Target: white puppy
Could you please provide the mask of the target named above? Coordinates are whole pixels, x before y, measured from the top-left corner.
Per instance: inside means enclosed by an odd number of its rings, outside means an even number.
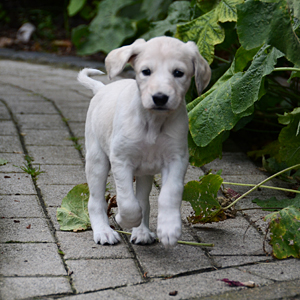
[[[126,79],[114,82],[105,86],[101,82],[91,79],[88,75],[98,75],[103,73],[92,69],[83,69],[78,76],[78,80],[95,94],[91,101],[87,115],[85,136],[86,140],[86,173],[90,194],[88,207],[95,243],[114,244],[120,240],[119,234],[110,228],[107,215],[107,205],[105,199],[106,180],[111,167],[115,181],[117,194],[118,212],[115,219],[121,227],[132,228],[131,242],[145,244],[154,242],[155,234],[149,230],[149,195],[153,181],[153,174],[162,173],[162,186],[158,201],[158,217],[157,236],[165,246],[174,245],[181,234],[181,218],[180,211],[185,175],[189,158],[187,141],[188,127],[188,118],[185,103],[185,95],[189,87],[191,79],[194,75],[199,94],[209,83],[211,71],[208,64],[199,53],[196,45],[192,42],[184,43],[174,38],[166,37],[157,37],[146,42],[140,38],[131,45],[114,50],[108,54],[105,63],[109,78],[113,78],[121,72],[127,63],[131,63],[136,73],[136,80]],[[136,195],[133,189],[133,179],[136,175]]]

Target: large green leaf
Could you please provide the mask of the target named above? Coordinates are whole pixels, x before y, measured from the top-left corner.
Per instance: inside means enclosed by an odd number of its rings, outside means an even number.
[[[217,196],[218,191],[223,181],[223,180],[219,175],[213,174],[209,174],[202,177],[200,181],[191,181],[186,184],[184,188],[183,196],[183,200],[190,202],[194,211],[194,215],[188,217],[189,222],[194,223],[198,223],[217,222],[226,219],[225,214],[221,206],[218,201]]]
[[[88,184],[79,184],[72,189],[62,201],[61,207],[57,209],[57,219],[60,226],[60,230],[67,231],[79,231],[88,229],[91,225],[90,223],[87,205],[88,203],[89,193]]]
[[[300,64],[300,43],[299,39],[295,33],[293,28],[292,17],[286,0],[271,1],[265,2],[261,1],[249,0],[242,4],[237,6],[238,17],[237,24],[237,31],[240,42],[245,49],[251,49],[262,45],[263,44],[268,44],[275,47],[284,53],[288,60],[298,65]],[[293,1],[298,14],[299,11],[299,1]]]
[[[232,109],[234,113],[238,114],[244,111],[253,105],[257,101],[259,100],[262,95],[261,89],[264,77],[272,72],[276,63],[278,58],[279,58],[285,55],[280,51],[273,47],[268,54],[267,49],[270,46],[264,45],[257,53],[254,57],[252,62],[250,66],[243,76],[239,80],[233,84],[232,89]]]
[[[153,22],[151,25],[150,29],[146,34],[142,35],[142,38],[147,39],[149,39],[153,37],[165,35],[165,34],[170,35],[174,35],[176,31],[177,25],[190,20],[190,2],[188,1],[177,1],[172,3],[169,7],[168,14],[167,18],[161,21]]]
[[[189,132],[188,139],[189,151],[190,157],[189,162],[193,165],[199,167],[203,166],[203,165],[208,163],[217,158],[221,159],[222,157],[222,147],[223,137],[221,134],[215,139],[205,147],[200,147],[196,145],[192,137]]]
[[[134,35],[136,31],[135,25],[133,20],[127,17],[118,15],[118,12],[128,6],[135,4],[140,1],[134,0],[104,0],[99,3],[97,15],[92,21],[89,26],[89,33],[86,37],[86,41],[80,45],[77,50],[79,55],[88,55],[100,51],[106,52],[107,53],[116,48],[120,46],[125,39]]]
[[[253,199],[252,202],[257,204],[258,205],[264,209],[262,210],[267,210],[272,211],[285,208],[292,205],[300,209],[300,194],[298,193],[297,193],[295,198],[291,199],[290,198],[284,199],[280,199],[279,201],[276,197],[272,197],[270,198],[265,200],[261,200],[257,198]]]
[[[77,14],[84,6],[86,2],[86,0],[70,0],[70,2],[67,8],[68,14],[69,16],[73,16]]]
[[[269,221],[270,239],[271,237],[270,244],[273,249],[273,256],[279,259],[282,259],[290,257],[300,258],[300,209],[294,206],[290,206],[280,210],[282,211],[271,213],[264,218]]]
[[[286,113],[282,116],[279,117],[279,122],[288,126],[282,129],[279,135],[278,139],[281,147],[280,146],[279,154],[281,161],[287,162],[288,167],[299,163],[300,161],[300,107],[294,109],[291,113]]]
[[[222,83],[217,83],[217,88],[210,92],[202,96],[202,100],[190,110],[188,114],[189,116],[190,131],[194,141],[198,146],[202,147],[206,146],[219,135],[226,130],[231,130],[240,119],[253,113],[253,107],[251,107],[239,114],[235,114],[232,110],[231,106],[232,92],[232,87],[236,81],[237,81],[244,75],[240,72],[236,73],[226,81],[222,80],[229,74],[229,70],[220,80]],[[193,104],[193,101],[190,106]]]
[[[144,0],[140,2],[142,2],[141,9],[145,14],[148,20],[156,20],[161,18],[168,10],[168,8],[172,2],[172,0]]]
[[[209,64],[213,61],[214,57],[214,46],[223,42],[225,38],[225,33],[224,29],[220,26],[219,22],[231,22],[237,20],[236,5],[242,3],[244,0],[221,0],[219,4],[210,11],[199,17],[185,24],[179,25],[177,26],[177,30],[176,37],[186,42],[190,40],[196,43],[202,56],[207,60]]]

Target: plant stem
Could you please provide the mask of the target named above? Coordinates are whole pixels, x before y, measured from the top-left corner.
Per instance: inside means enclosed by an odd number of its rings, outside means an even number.
[[[220,61],[225,63],[230,64],[231,62],[227,60],[222,58],[215,55],[214,54],[214,58]]]
[[[300,73],[300,68],[286,67],[277,67],[279,68],[274,68],[273,72],[274,71],[299,71]]]
[[[269,177],[253,187],[253,188],[248,191],[238,198],[233,202],[229,205],[227,207],[223,208],[224,211],[228,209],[234,205],[240,200],[262,185],[268,181],[283,173],[284,173],[292,169],[296,169],[300,167],[300,164],[298,164],[291,167],[285,169]]]
[[[182,241],[177,241],[178,244],[190,245],[195,246],[210,247],[214,247],[214,244],[208,243],[198,243],[194,242]],[[132,235],[130,234],[132,233],[123,231],[118,230],[114,230],[117,231],[119,233],[128,235]],[[155,240],[159,242],[159,240],[157,239]]]
[[[273,189],[282,191],[296,193],[300,193],[300,191],[298,190],[289,189],[277,187],[270,186],[260,185],[261,188]],[[253,187],[257,185],[253,184],[248,184],[236,183],[226,182],[221,183],[224,184],[231,185],[242,186],[246,186]]]

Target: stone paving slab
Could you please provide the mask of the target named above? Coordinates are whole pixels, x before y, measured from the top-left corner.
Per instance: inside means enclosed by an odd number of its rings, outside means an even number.
[[[2,195],[0,199],[0,218],[7,218],[5,217],[14,218],[27,218],[25,217],[32,218],[41,218],[45,217],[42,209],[36,195],[13,195],[15,196],[9,195]]]
[[[13,243],[9,244],[0,244],[1,261],[0,262],[0,274],[7,276],[44,276],[51,275],[51,276],[68,275],[67,274],[58,251],[57,245],[54,243]]]
[[[17,242],[56,242],[50,232],[45,218],[15,218],[13,219],[0,219],[0,228],[1,234],[0,239],[0,243]]]
[[[0,173],[0,194],[12,195],[31,194],[36,194],[36,190],[35,189],[32,181],[29,175],[28,174],[20,173]]]
[[[14,153],[6,153],[0,152],[1,154],[1,158],[6,160],[7,162],[6,164],[1,166],[1,173],[8,173],[6,172],[15,173],[20,171],[20,168],[17,167],[23,166],[25,161],[24,158],[24,154]],[[1,123],[0,125],[1,127]]]
[[[19,138],[16,136],[0,136],[0,152],[5,153],[12,153],[21,152],[23,151]]]
[[[0,120],[1,131],[3,131],[0,134],[2,136],[6,136],[17,135],[17,133],[14,123],[11,121],[6,121]]]
[[[31,299],[35,297],[41,297],[49,295],[58,294],[68,294],[72,292],[68,279],[65,277],[7,277],[5,278],[0,278],[0,288],[1,290],[0,295],[1,299],[9,300],[13,300],[26,298],[27,299]]]
[[[108,259],[102,260],[90,259],[88,260],[68,260],[67,263],[72,273],[72,275],[74,286],[77,292],[82,293],[84,292],[98,290],[106,288],[111,288],[118,287],[124,285],[130,285],[139,283],[143,282],[142,276],[137,269],[133,259]]]

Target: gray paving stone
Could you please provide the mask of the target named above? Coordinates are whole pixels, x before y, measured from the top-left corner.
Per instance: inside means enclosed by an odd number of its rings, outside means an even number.
[[[72,292],[70,285],[67,278],[63,277],[9,277],[0,279],[0,293],[1,299],[10,300],[21,299],[25,299],[37,297],[50,295],[57,294],[66,294]]]
[[[61,206],[62,200],[75,185],[40,185],[39,187],[42,193],[43,199],[48,207],[57,207]]]
[[[15,195],[21,195],[36,194],[36,192],[32,181],[30,175],[29,175],[25,173],[0,173],[0,194]]]
[[[5,160],[8,161],[5,165],[0,166],[0,172],[18,172],[21,170],[15,166],[21,166],[25,163],[24,154],[12,153],[0,153],[0,157]]]
[[[9,106],[11,110],[14,114],[58,114],[58,113],[54,106],[50,101],[42,100],[25,100],[19,101],[21,100],[17,99],[14,101],[10,101]]]
[[[83,165],[42,165],[41,168],[42,171],[45,171],[45,173],[40,174],[37,181],[38,186],[47,184],[54,185],[52,184],[71,185],[75,185],[86,182],[86,178]]]
[[[1,101],[0,103],[0,120],[11,120],[11,116],[10,116],[9,112],[6,107]]]
[[[258,255],[254,256],[248,255],[223,255],[225,256],[219,255],[211,255],[211,257],[215,263],[219,268],[223,268],[230,267],[246,265],[247,264],[251,264],[259,262],[272,261],[272,257],[265,255]]]
[[[227,219],[226,221],[202,225],[195,225],[194,228],[201,239],[207,242],[213,243],[216,245],[208,251],[212,255],[264,255],[263,248],[263,241],[264,237],[257,232],[253,227],[249,227],[249,223],[245,219],[238,215],[235,219]]]
[[[266,278],[278,281],[284,281],[291,280],[300,279],[300,259],[289,259],[287,260],[261,263],[249,266],[244,266],[239,268],[240,270],[249,272],[249,273]]]
[[[78,151],[72,146],[27,146],[28,151],[30,156],[34,158],[34,164],[42,164],[51,165],[49,164],[58,165],[82,165],[82,160],[80,156]]]
[[[60,226],[57,220],[56,214],[57,210],[57,208],[55,207],[48,207],[47,210],[48,214],[53,225],[55,229],[56,230],[60,230]]]
[[[4,219],[0,219],[0,229],[1,233],[0,237],[0,241],[5,243],[10,242],[53,242],[55,241],[51,234],[47,224],[46,219],[42,218],[18,218],[10,219],[6,218]]]
[[[64,117],[68,119],[69,121],[76,122],[81,122],[85,123],[86,119],[87,112],[87,108],[83,108],[79,107],[77,108],[72,107],[67,108],[69,109],[64,109],[63,112]]]
[[[40,243],[35,244],[31,243],[20,244],[22,243],[18,243],[14,244],[0,244],[1,261],[0,262],[0,274],[7,276],[54,276],[67,275],[64,267],[62,263],[60,255],[58,253],[58,249],[56,245],[52,243],[46,243],[48,244]]]
[[[174,248],[166,249],[160,243],[156,243],[152,245],[132,245],[137,255],[137,258],[147,274],[148,277],[167,277],[177,275],[182,273],[191,272],[198,270],[205,270],[213,267],[212,265],[202,249],[200,247],[196,247],[183,245],[176,245]]]
[[[32,130],[27,129],[25,136],[24,134],[25,144],[29,146],[31,145],[38,146],[73,146],[74,142],[70,139],[70,135],[67,129],[63,130],[38,130],[34,129]]]
[[[65,130],[66,126],[59,115],[31,114],[33,115],[27,114],[18,114],[17,116],[22,132],[26,133],[26,129],[58,129]]]
[[[1,128],[0,132],[0,136],[7,136],[16,135],[18,134],[15,126],[13,122],[14,121],[6,121],[0,120],[0,128]]]
[[[184,276],[163,280],[156,280],[143,285],[139,285],[116,289],[118,292],[128,296],[134,297],[137,299],[143,299],[147,300],[154,299],[171,299],[169,292],[176,291],[179,293],[173,299],[194,299],[197,297],[203,297],[209,295],[216,295],[227,291],[240,290],[244,288],[234,288],[230,287],[223,282],[219,281],[221,279],[227,278],[231,280],[242,281],[253,281],[258,284],[263,285],[270,283],[270,281],[262,278],[233,269],[225,269],[227,270],[222,270],[198,274],[194,274],[190,276]]]
[[[69,121],[68,123],[72,131],[76,137],[84,138],[85,136],[85,123],[82,123]],[[79,142],[84,145],[84,142],[82,141]]]
[[[136,284],[142,282],[143,280],[133,260],[131,259],[102,259],[98,260],[92,259],[87,260],[68,260],[67,264],[73,273],[72,275],[74,286],[77,292],[81,293],[83,292],[99,290],[100,289],[116,287],[124,285],[132,284]]]
[[[31,218],[41,218],[45,216],[41,208],[36,195],[18,195],[10,196],[4,195],[0,197],[0,218],[19,218],[17,217],[24,218],[26,217]]]
[[[221,169],[222,169],[222,175],[228,175],[226,174],[235,175],[245,174],[246,169],[247,170],[247,174],[252,175],[256,175],[254,174],[260,175],[261,173],[249,159],[244,153],[224,153],[222,159],[223,160],[216,159],[210,163],[203,166],[203,170],[206,172],[212,169],[213,172],[215,172]]]
[[[87,258],[91,259],[98,258],[110,258],[114,259],[123,258],[133,258],[133,254],[129,251],[125,243],[123,242],[113,246],[106,246],[98,245],[94,242],[93,237],[92,230],[82,232],[69,232],[57,231],[56,233],[61,249],[65,254],[63,259],[78,259]]]
[[[10,153],[19,152],[23,152],[23,151],[19,138],[16,136],[0,136],[0,152],[6,152]]]
[[[98,292],[93,292],[86,294],[82,294],[74,296],[69,296],[60,298],[60,299],[67,300],[95,300],[104,299],[123,300],[127,300],[138,299],[135,297],[130,297],[123,294],[118,293],[118,290],[106,290]]]

